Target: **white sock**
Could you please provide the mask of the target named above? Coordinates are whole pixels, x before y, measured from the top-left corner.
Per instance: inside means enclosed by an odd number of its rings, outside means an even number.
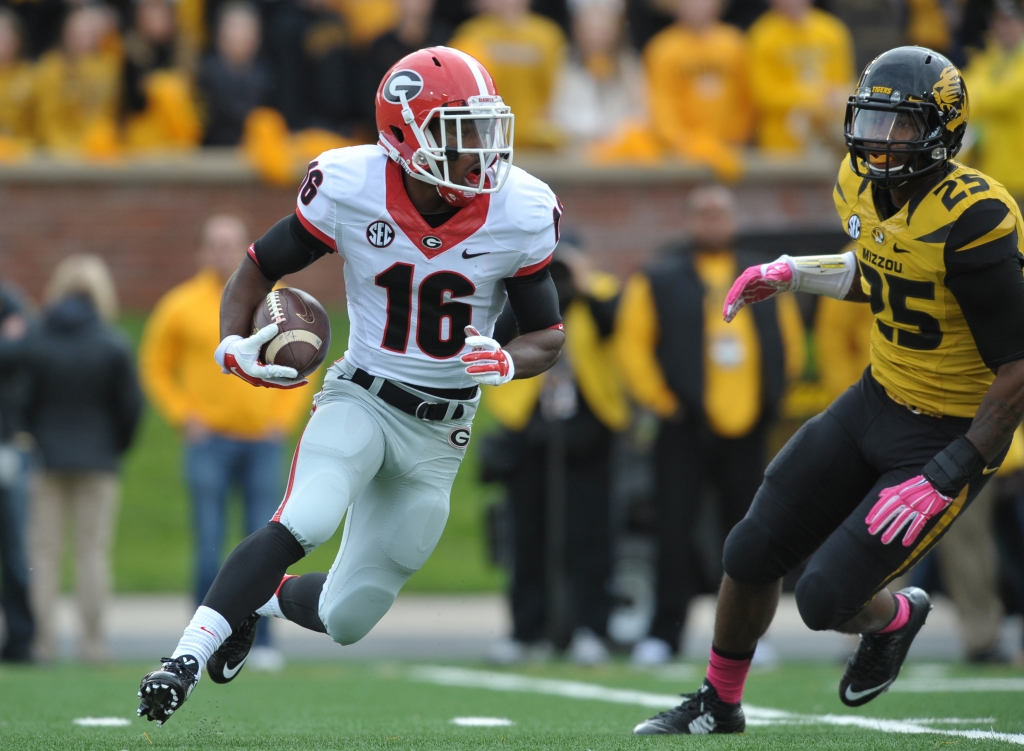
[[[287,619],[280,606],[278,595],[275,593],[266,604],[254,611],[259,615],[267,617],[273,617]]]
[[[198,660],[201,672],[207,661],[225,640],[231,635],[232,631],[228,623],[221,614],[206,606],[200,606],[186,628],[176,648],[172,654],[172,659],[186,654],[193,656]]]
[[[277,589],[268,602],[255,611],[256,613],[265,617],[274,617],[288,620],[281,608],[278,595],[284,582],[292,578],[297,578],[297,575],[290,575],[286,574],[282,579]]]

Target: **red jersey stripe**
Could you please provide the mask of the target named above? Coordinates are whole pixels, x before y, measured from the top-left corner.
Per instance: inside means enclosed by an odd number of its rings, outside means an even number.
[[[337,252],[337,246],[335,240],[321,231],[304,217],[301,212],[297,208],[296,214],[302,224],[310,233],[330,247],[333,251]]]
[[[543,260],[535,264],[523,267],[514,274],[515,277],[526,276],[533,274],[541,270],[551,262],[553,255],[553,253]]]
[[[432,259],[445,252],[454,248],[480,230],[486,221],[490,202],[490,194],[481,194],[439,227],[432,228],[413,205],[403,184],[401,167],[390,159],[385,168],[387,210],[398,226],[426,258]]]

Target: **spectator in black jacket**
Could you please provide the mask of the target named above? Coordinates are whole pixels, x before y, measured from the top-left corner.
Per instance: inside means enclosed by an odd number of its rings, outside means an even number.
[[[0,661],[25,662],[31,660],[31,644],[33,633],[33,621],[28,599],[28,567],[26,555],[25,536],[30,468],[31,439],[24,431],[24,412],[28,383],[28,374],[20,370],[0,373],[0,572],[2,576],[0,599],[6,626],[6,635],[0,655]],[[0,341],[9,342],[23,339],[30,324],[29,307],[21,291],[8,284],[0,284]]]
[[[110,552],[118,502],[120,458],[131,444],[141,412],[142,398],[129,345],[111,325],[117,310],[116,294],[110,274],[100,258],[84,255],[68,257],[58,266],[46,290],[46,307],[39,327],[3,353],[3,365],[22,367],[30,377],[25,424],[37,443],[43,467],[33,489],[29,519],[30,590],[36,625],[36,656],[45,661],[55,658],[54,605],[58,597],[65,522],[70,516],[74,530],[77,603],[83,628],[78,654],[88,662],[106,659],[102,622],[111,591]]]
[[[246,2],[229,2],[222,7],[216,29],[215,50],[202,63],[199,80],[206,116],[204,145],[233,146],[240,143],[246,118],[253,109],[268,104],[271,94],[271,78],[265,66],[257,57],[261,42],[261,20],[256,10]]]
[[[269,62],[275,78],[275,102],[292,131],[310,128],[320,128],[347,135],[357,115],[353,107],[353,94],[357,79],[356,63],[351,51],[348,28],[330,0],[290,0],[277,3],[267,27],[267,43]]]
[[[385,74],[398,60],[415,51],[425,47],[446,45],[452,34],[452,27],[435,13],[435,0],[400,0],[398,4],[399,10],[399,20],[395,27],[374,40],[365,52],[357,95],[360,114],[369,129],[375,132],[375,99],[377,90]]]

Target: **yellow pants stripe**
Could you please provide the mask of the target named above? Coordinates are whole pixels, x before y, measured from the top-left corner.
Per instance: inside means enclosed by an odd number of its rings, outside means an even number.
[[[910,554],[895,572],[886,578],[881,587],[883,587],[896,578],[902,575],[912,567],[934,544],[937,540],[962,511],[970,492],[970,486],[963,489],[947,510],[943,513],[938,522],[928,534],[915,546]]]

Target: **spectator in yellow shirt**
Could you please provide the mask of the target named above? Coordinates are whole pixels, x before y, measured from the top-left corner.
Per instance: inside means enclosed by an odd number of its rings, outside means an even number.
[[[662,146],[680,157],[710,165],[724,177],[736,177],[741,169],[740,149],[749,141],[752,121],[752,111],[747,82],[747,50],[742,33],[735,27],[719,22],[722,9],[721,0],[677,0],[675,5],[677,22],[653,37],[643,52],[650,94],[650,111],[653,129]]]
[[[477,58],[492,75],[499,93],[515,115],[516,146],[553,147],[561,143],[561,134],[548,120],[556,81],[566,55],[567,43],[564,33],[554,21],[529,11],[529,0],[479,0],[483,13],[458,27],[450,45]]]
[[[373,40],[395,26],[399,21],[401,14],[401,3],[396,0],[332,0],[328,3],[337,10],[345,20],[351,33],[351,40],[354,46],[361,48],[368,46]]]
[[[851,303],[822,296],[818,298],[813,331],[820,384],[827,396],[827,403],[831,403],[848,388],[858,381],[870,361],[870,335],[874,320],[869,306]]]
[[[852,41],[849,32],[840,20],[825,12],[812,7],[811,0],[771,0],[771,8],[758,19],[748,31],[750,79],[756,114],[756,143],[767,152],[790,153],[802,151],[814,140],[842,144],[842,126],[845,103],[854,78]]]
[[[779,297],[777,306],[726,325],[721,314],[724,298],[740,270],[755,261],[737,246],[737,208],[731,192],[719,185],[696,188],[689,198],[687,210],[693,240],[675,245],[658,261],[633,275],[626,284],[618,310],[615,329],[617,355],[625,384],[636,402],[662,418],[654,450],[658,548],[656,612],[647,637],[635,646],[632,658],[638,665],[668,662],[678,651],[690,599],[699,591],[700,577],[691,536],[700,506],[702,489],[709,485],[717,491],[716,513],[720,535],[708,543],[720,549],[728,532],[745,514],[762,479],[769,430],[788,381],[796,378],[803,370],[806,355],[803,326],[795,300]]]
[[[31,110],[33,85],[31,65],[22,57],[22,28],[18,17],[9,9],[0,9],[0,160],[20,155],[26,151],[31,142]]]
[[[36,72],[36,96],[35,129],[36,139],[41,145],[58,151],[83,153],[96,156],[107,155],[116,149],[116,127],[120,88],[120,61],[116,55],[103,50],[104,38],[108,30],[108,15],[97,6],[88,6],[71,12],[64,23],[60,47],[45,54],[39,61]]]
[[[311,386],[292,390],[254,389],[238,379],[223,375],[212,356],[220,341],[219,311],[222,288],[241,260],[244,264],[250,236],[244,223],[236,216],[219,215],[209,218],[202,231],[197,275],[168,292],[155,308],[147,324],[140,347],[140,369],[143,385],[155,407],[168,422],[182,431],[185,442],[185,470],[192,499],[197,555],[195,589],[196,602],[201,602],[220,568],[229,487],[237,484],[242,491],[247,535],[266,524],[280,502],[283,483],[283,439],[308,411],[314,393]],[[269,645],[268,630],[261,625],[256,645],[267,648],[251,655],[250,664],[271,666],[282,659]]]
[[[1004,184],[1019,201],[1024,200],[1024,13],[1019,2],[1008,1],[996,4],[992,18],[991,37],[985,50],[974,58],[964,74],[969,89],[971,110],[971,121],[978,131],[979,168]]]

